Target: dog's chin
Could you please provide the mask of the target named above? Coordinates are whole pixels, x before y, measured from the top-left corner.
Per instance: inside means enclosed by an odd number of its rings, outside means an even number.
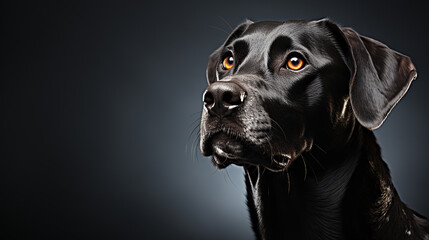
[[[223,133],[218,133],[209,140],[209,150],[214,166],[219,169],[223,169],[232,164],[240,166],[262,166],[271,171],[276,172],[285,171],[291,165],[292,160],[288,154],[279,154],[272,156],[263,147],[252,144],[238,138],[235,138]]]

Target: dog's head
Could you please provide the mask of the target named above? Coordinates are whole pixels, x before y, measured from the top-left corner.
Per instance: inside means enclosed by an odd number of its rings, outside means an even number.
[[[417,73],[409,58],[390,49],[381,43],[369,38],[363,37],[351,29],[340,27],[328,20],[314,21],[266,22],[255,23],[247,21],[236,28],[221,47],[214,52],[210,57],[207,69],[207,78],[209,85],[203,96],[204,105],[201,123],[201,138],[200,145],[203,156],[213,156],[213,163],[219,168],[223,168],[232,163],[239,165],[261,165],[272,171],[284,171],[301,152],[311,150],[314,142],[323,142],[324,146],[334,146],[346,143],[356,124],[371,129],[379,127],[392,109],[405,93]]]

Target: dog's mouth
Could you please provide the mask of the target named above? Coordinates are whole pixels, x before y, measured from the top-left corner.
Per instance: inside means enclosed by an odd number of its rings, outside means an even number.
[[[220,131],[207,138],[204,144],[203,155],[208,156],[212,156],[212,162],[219,170],[227,167],[232,164],[240,166],[253,165],[261,165],[271,171],[276,172],[286,171],[295,158],[292,154],[280,153],[273,153],[269,146],[267,147],[263,145],[257,145],[248,141],[237,134],[232,135],[226,132]]]

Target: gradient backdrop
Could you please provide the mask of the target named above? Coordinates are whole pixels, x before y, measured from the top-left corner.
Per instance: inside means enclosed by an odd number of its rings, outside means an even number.
[[[394,49],[411,57],[420,75],[385,123],[376,133],[400,196],[409,206],[429,217],[429,174],[428,119],[429,113],[428,14],[423,2],[404,1],[400,4],[363,1],[356,3],[345,1],[267,1],[238,3],[233,1],[189,2],[159,0],[148,2],[116,2],[82,3],[61,1],[48,3],[15,1],[1,6],[1,108],[0,217],[0,239],[251,239],[252,234],[245,204],[243,170],[237,167],[230,167],[225,171],[216,171],[207,158],[201,157],[195,141],[197,133],[191,131],[199,125],[202,92],[206,89],[205,70],[209,54],[224,41],[231,29],[248,18],[254,21],[265,20],[316,19],[327,17],[344,26],[352,27],[361,34],[377,39]]]

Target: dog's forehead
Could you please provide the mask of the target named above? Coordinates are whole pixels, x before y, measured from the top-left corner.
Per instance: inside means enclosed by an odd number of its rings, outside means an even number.
[[[325,29],[319,26],[316,22],[308,21],[290,21],[284,22],[265,21],[261,22],[256,22],[251,24],[242,35],[233,42],[242,40],[245,41],[254,51],[262,46],[269,47],[278,37],[283,36],[290,38],[295,44],[302,45],[307,48],[312,48],[318,41],[307,41],[310,39],[324,38],[328,36]]]
[[[289,33],[294,31],[298,31],[301,29],[311,27],[315,24],[314,23],[309,21],[303,21],[290,21],[282,22],[270,21],[266,21],[256,22],[249,25],[249,26],[244,33],[245,34],[260,33],[270,34],[275,33]]]

